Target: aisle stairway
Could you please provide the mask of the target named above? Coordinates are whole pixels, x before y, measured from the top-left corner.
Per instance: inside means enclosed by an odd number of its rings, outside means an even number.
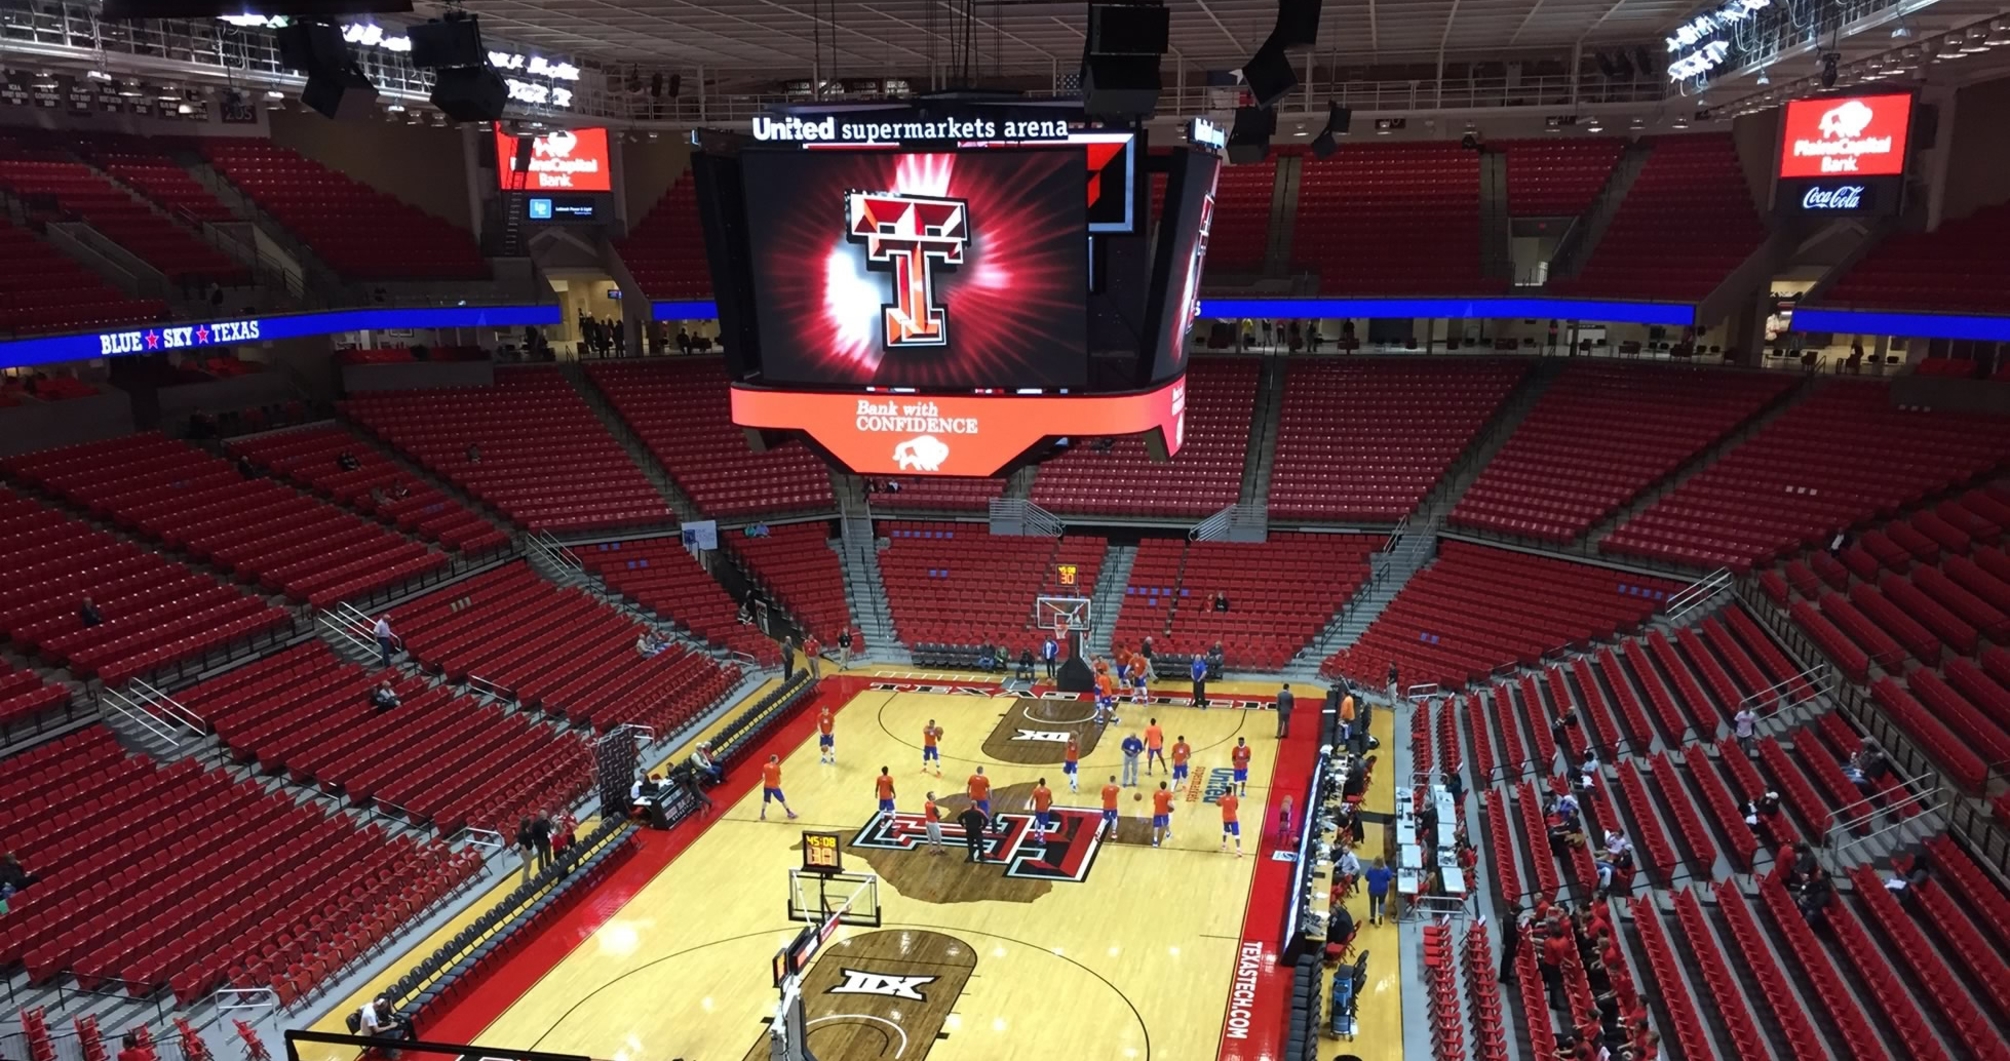
[[[1107,547],[1099,569],[1090,605],[1093,628],[1084,649],[1093,655],[1105,655],[1111,652],[1116,622],[1137,556],[1139,546],[1111,540]]]

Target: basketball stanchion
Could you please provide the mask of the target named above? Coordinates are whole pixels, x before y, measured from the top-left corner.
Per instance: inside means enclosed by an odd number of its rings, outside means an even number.
[[[802,982],[817,954],[830,942],[841,925],[881,925],[878,874],[833,872],[810,867],[789,869],[789,920],[806,922],[796,936],[773,955],[772,966],[773,980],[779,994],[775,1015],[768,1028],[768,1061],[812,1061],[805,1047],[806,1024],[803,1013]],[[816,898],[813,905],[807,881],[815,879]],[[806,861],[812,846],[805,844]]]

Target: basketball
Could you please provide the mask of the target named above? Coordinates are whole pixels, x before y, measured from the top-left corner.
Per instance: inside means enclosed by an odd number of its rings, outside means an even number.
[[[1142,791],[1134,793],[1133,797],[1134,801],[1143,801],[1144,795]]]

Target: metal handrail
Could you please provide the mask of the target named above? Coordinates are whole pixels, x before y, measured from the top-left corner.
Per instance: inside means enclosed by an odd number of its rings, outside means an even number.
[[[1831,812],[1828,817],[1824,833],[1824,847],[1837,867],[1841,866],[1847,852],[1906,826],[1915,816],[1899,813],[1910,806],[1921,814],[1939,812],[1942,808],[1940,800],[1946,793],[1939,787],[1937,775],[1930,773],[1908,780],[1906,797],[1883,807],[1871,806],[1872,800],[1865,798]],[[1870,824],[1885,814],[1897,815],[1890,823],[1860,836],[1852,835],[1856,829]],[[1865,812],[1844,818],[1852,808],[1870,806]]]
[[[467,677],[467,685],[472,690],[477,690],[496,699],[510,699],[505,688],[494,682],[476,674],[470,673]]]
[[[1732,587],[1735,576],[1728,568],[1720,567],[1671,595],[1665,604],[1664,613],[1668,623],[1679,624],[1682,618],[1713,600],[1719,595]]]
[[[179,749],[183,742],[172,727],[142,704],[132,700],[120,692],[108,688],[101,690],[101,705],[127,718],[174,748]]]
[[[501,851],[508,846],[502,834],[498,831],[467,825],[448,842],[451,843],[465,843],[483,850],[491,854]]]
[[[1743,697],[1738,706],[1740,713],[1748,708],[1756,709],[1769,703],[1776,705],[1766,717],[1814,701],[1832,692],[1834,679],[1828,664],[1818,663],[1796,674]],[[1802,699],[1792,700],[1785,694],[1797,687],[1805,687],[1811,691]]]
[[[324,611],[317,616],[317,621],[325,627],[331,634],[343,638],[360,650],[367,651],[377,648],[373,640],[363,637],[354,628],[332,612]]]
[[[269,987],[252,987],[248,988],[224,987],[218,989],[212,996],[219,1011],[236,1011],[271,1008],[277,1005],[277,993]]]
[[[144,679],[135,677],[127,689],[137,689],[144,697],[146,703],[160,708],[174,720],[195,729],[203,735],[213,731],[207,721],[195,712]]]

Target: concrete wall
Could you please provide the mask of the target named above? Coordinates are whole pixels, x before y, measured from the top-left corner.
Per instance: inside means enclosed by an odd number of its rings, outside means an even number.
[[[1763,215],[1769,211],[1775,177],[1783,111],[1778,108],[1736,118],[1732,124],[1732,137],[1755,207]]]
[[[47,403],[35,403],[0,409],[0,457],[122,436],[133,433],[135,428],[130,396],[125,391],[107,386],[100,395]]]
[[[2010,200],[2010,134],[2005,115],[2010,115],[2010,78],[1961,88],[1954,100],[1952,143],[1943,146],[1951,151],[1946,174],[1941,217],[1944,222],[1967,216],[1980,208]]]
[[[310,112],[288,111],[271,115],[271,140],[332,167],[357,180],[464,229],[475,231],[478,223],[469,196],[468,171],[475,165],[459,129],[377,121],[336,122]]]
[[[613,134],[619,142],[614,147],[620,158],[616,171],[618,196],[628,228],[639,224],[653,206],[688,168],[690,153],[688,141],[684,137],[665,134],[652,141],[644,137],[636,139]]]

